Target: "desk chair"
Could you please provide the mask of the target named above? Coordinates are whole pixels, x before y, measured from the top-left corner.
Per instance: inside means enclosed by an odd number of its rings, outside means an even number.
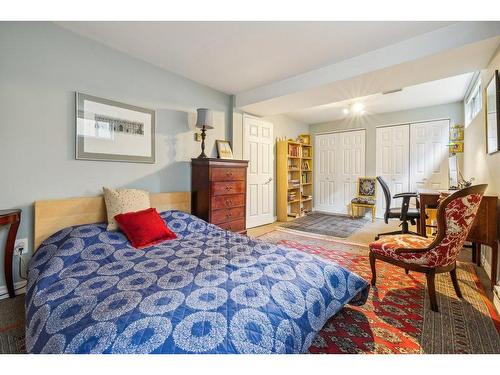
[[[474,222],[481,200],[487,185],[476,185],[458,191],[445,198],[438,206],[437,217],[438,226],[437,235],[434,239],[407,234],[392,236],[388,236],[369,245],[370,251],[369,256],[372,275],[371,285],[376,286],[376,260],[380,260],[409,270],[424,273],[426,277],[431,309],[437,313],[438,307],[435,289],[435,274],[449,272],[457,297],[462,298],[456,274],[456,260],[466,240]]]
[[[401,221],[401,230],[390,232],[380,233],[374,238],[377,240],[384,235],[409,234],[419,235],[417,233],[409,231],[409,226],[408,221],[415,225],[420,217],[420,213],[418,209],[410,208],[409,205],[411,198],[417,199],[417,193],[411,192],[405,193],[401,193],[394,195],[394,198],[403,198],[402,207],[395,208],[391,208],[391,192],[385,180],[380,176],[376,177],[382,188],[384,194],[386,205],[384,216],[385,223],[387,224],[389,219],[396,218]],[[418,206],[418,199],[417,201],[417,208]]]
[[[351,217],[354,218],[354,209],[356,209],[356,214],[358,215],[359,207],[367,208],[371,208],[372,219],[373,223],[375,219],[376,189],[376,178],[360,177],[357,184],[357,196],[351,200]]]

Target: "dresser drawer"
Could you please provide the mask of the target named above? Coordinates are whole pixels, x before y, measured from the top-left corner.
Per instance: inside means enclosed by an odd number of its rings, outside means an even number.
[[[211,182],[211,187],[212,195],[218,196],[216,195],[236,194],[240,194],[245,192],[245,181],[225,182]]]
[[[245,207],[235,207],[237,208],[225,209],[215,210],[211,212],[211,217],[210,222],[217,225],[218,224],[227,222],[232,221],[238,219],[244,218],[245,212]]]
[[[211,168],[210,177],[210,181],[234,181],[245,180],[246,174],[246,168],[241,168],[219,167]]]
[[[244,206],[245,204],[245,194],[237,194],[239,195],[232,194],[233,195],[214,196],[211,200],[211,209],[213,210],[225,208],[230,208]]]
[[[240,232],[245,230],[245,220],[243,219],[238,219],[240,220],[236,220],[229,222],[227,222],[222,224],[218,224],[218,226],[226,230],[229,230],[235,232]]]

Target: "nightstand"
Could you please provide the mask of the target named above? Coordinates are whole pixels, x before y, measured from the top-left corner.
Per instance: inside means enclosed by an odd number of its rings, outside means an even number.
[[[17,233],[21,218],[21,209],[14,209],[12,210],[0,210],[0,226],[5,225],[11,225],[8,232],[7,239],[5,248],[4,269],[4,274],[6,282],[9,295],[10,298],[14,297],[15,295],[13,279],[12,264],[13,259],[14,247],[15,242]]]

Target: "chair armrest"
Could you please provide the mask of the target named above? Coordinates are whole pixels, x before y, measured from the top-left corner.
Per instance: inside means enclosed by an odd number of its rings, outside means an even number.
[[[414,197],[418,197],[418,194],[415,192],[405,192],[407,193],[402,193],[396,194],[392,197],[395,198],[403,198],[407,197],[411,198]]]

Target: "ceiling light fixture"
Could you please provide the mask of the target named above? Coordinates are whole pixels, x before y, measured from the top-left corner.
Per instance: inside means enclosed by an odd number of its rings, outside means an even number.
[[[362,114],[364,111],[364,104],[359,102],[357,102],[351,105],[351,109],[354,113],[358,114]]]
[[[364,104],[360,102],[350,104],[348,107],[344,107],[341,112],[345,115],[347,115],[351,113],[354,115],[363,115],[366,113]]]

